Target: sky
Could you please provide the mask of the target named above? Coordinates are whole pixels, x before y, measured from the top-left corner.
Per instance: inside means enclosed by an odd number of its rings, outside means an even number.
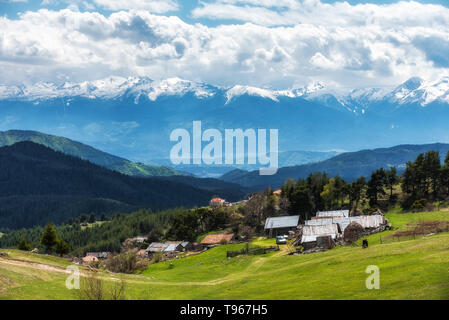
[[[39,82],[57,83],[91,81],[113,76],[126,77],[147,77],[158,80],[175,77],[222,86],[245,85],[279,89],[301,87],[318,81],[335,88],[379,87],[397,85],[412,77],[419,77],[430,80],[449,75],[449,0],[401,1],[257,0],[0,0],[0,84],[33,84]]]

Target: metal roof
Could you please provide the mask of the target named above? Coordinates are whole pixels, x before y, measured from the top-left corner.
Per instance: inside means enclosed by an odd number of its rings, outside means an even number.
[[[165,252],[175,252],[177,249],[177,245],[175,244],[170,244],[162,251]]]
[[[187,246],[191,243],[187,241],[183,241],[181,244],[181,246],[185,248]]]
[[[295,216],[291,216],[271,217],[266,219],[265,228],[266,229],[286,228],[293,227],[297,227],[299,222],[299,215]]]
[[[167,245],[169,244],[163,243],[154,242],[150,244],[146,250],[146,251],[153,252],[157,252],[162,251],[169,246]]]
[[[301,242],[311,242],[316,241],[316,238],[320,236],[331,236],[333,240],[337,237],[338,233],[338,228],[337,224],[333,223],[332,224],[320,225],[312,225],[304,226],[303,231]]]
[[[315,241],[314,239],[316,238],[315,234],[320,232],[332,224],[339,226],[342,233],[351,222],[355,222],[359,224],[364,228],[376,228],[384,223],[384,217],[381,215],[373,215],[369,216],[342,217],[326,218],[306,221],[303,230],[303,242]],[[317,227],[315,228],[307,228],[309,227]],[[338,234],[338,228],[337,231]]]
[[[318,211],[316,215],[316,217],[320,217],[318,218],[325,217],[349,217],[349,210],[335,210],[333,211]]]
[[[323,218],[325,219],[309,220],[305,221],[305,225],[308,226],[316,226],[330,224],[334,223],[332,218]]]
[[[384,216],[380,215],[373,215],[369,216],[358,216],[359,219],[360,217],[360,224],[361,224],[363,228],[376,228],[383,224],[384,222]]]

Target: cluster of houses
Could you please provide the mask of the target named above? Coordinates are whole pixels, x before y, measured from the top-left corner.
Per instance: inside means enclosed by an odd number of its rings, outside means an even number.
[[[234,239],[234,234],[219,233],[221,234],[210,234],[205,237],[200,243],[185,241],[174,241],[158,242],[154,242],[149,245],[147,249],[138,250],[137,255],[140,257],[145,258],[149,258],[153,257],[157,253],[162,253],[162,260],[171,259],[178,257],[179,253],[196,252],[200,252],[221,244],[226,244],[231,243]]]
[[[373,215],[356,216],[350,217],[349,210],[338,210],[334,211],[321,211],[317,212],[316,216],[304,222],[304,224],[300,224],[300,216],[286,216],[269,218],[266,220],[265,227],[269,237],[273,237],[283,235],[292,235],[295,239],[294,244],[303,246],[306,251],[315,248],[320,248],[329,249],[337,242],[345,239],[345,232],[349,226],[357,228],[361,231],[360,235],[365,235],[377,232],[382,231],[388,226],[388,222],[382,213],[378,212]]]

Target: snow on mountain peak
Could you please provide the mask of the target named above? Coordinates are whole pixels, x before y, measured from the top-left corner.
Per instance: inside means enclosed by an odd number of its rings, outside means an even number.
[[[325,105],[329,104],[340,105],[349,110],[356,112],[382,101],[399,106],[405,104],[416,104],[424,107],[433,102],[449,103],[449,76],[436,80],[428,81],[417,78],[412,78],[393,89],[384,89],[370,88],[353,90],[348,94],[335,94],[321,82],[314,82],[304,87],[282,90],[275,90],[251,86],[237,85],[226,89],[197,82],[181,79],[176,77],[155,81],[147,77],[124,77],[112,76],[101,80],[78,82],[66,82],[58,85],[46,82],[40,82],[33,85],[24,85],[14,86],[0,85],[0,99],[19,99],[31,101],[37,100],[61,98],[82,97],[92,99],[115,99],[121,97],[129,97],[134,98],[134,102],[138,103],[140,97],[144,96],[155,102],[160,96],[183,96],[187,94],[191,94],[200,99],[207,98],[223,93],[228,103],[234,99],[244,95],[255,96],[278,102],[280,98],[295,98],[300,97],[307,100],[316,101]]]
[[[0,99],[23,99],[28,100],[51,99],[63,97],[74,97],[78,96],[93,99],[97,98],[104,99],[113,99],[125,95],[130,96],[134,96],[136,103],[141,95],[146,95],[150,100],[155,101],[160,95],[183,95],[191,91],[196,97],[200,98],[209,97],[215,94],[211,88],[203,84],[177,78],[171,78],[159,81],[154,81],[147,77],[130,77],[128,78],[113,76],[104,79],[92,81],[86,81],[78,83],[66,82],[58,86],[52,83],[48,83],[40,82],[33,85],[13,86],[0,85]]]
[[[315,82],[303,87],[299,88],[282,90],[278,90],[266,89],[257,87],[237,85],[233,87],[226,91],[227,104],[233,99],[243,95],[258,96],[262,98],[270,99],[276,102],[279,102],[279,97],[283,97],[294,98],[308,95],[319,92],[326,87],[322,82]]]
[[[449,102],[449,78],[447,76],[437,80],[425,81],[419,78],[412,78],[396,88],[389,96],[389,100],[401,104],[418,104],[424,107],[429,104],[436,101]]]
[[[194,95],[199,98],[205,98],[213,96],[215,92],[205,85],[191,81],[185,80],[176,77],[159,81],[152,86],[152,90],[148,94],[148,98],[153,101],[157,100],[158,97],[162,95],[183,95],[189,92],[193,92]]]

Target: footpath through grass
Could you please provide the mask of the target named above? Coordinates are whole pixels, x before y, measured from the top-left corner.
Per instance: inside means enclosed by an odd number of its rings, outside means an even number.
[[[383,244],[375,243],[375,239],[379,239],[379,234],[368,237],[370,244],[369,249],[363,249],[359,246],[338,247],[326,252],[305,255],[289,256],[285,254],[285,250],[261,256],[242,256],[226,259],[226,251],[242,249],[243,245],[220,246],[198,255],[151,265],[141,274],[123,276],[127,283],[126,298],[131,299],[449,299],[449,275],[447,267],[449,263],[449,233],[443,233],[427,237],[421,236],[413,240]],[[18,267],[9,265],[0,257],[0,299],[77,299],[76,292],[65,289],[65,274],[52,271],[45,271],[29,266]],[[432,213],[413,213],[409,214],[393,213],[387,215],[395,230],[382,233],[383,236],[405,227],[408,223],[424,220],[449,220],[449,212],[434,212]],[[380,290],[366,290],[365,282],[368,275],[365,271],[369,265],[377,265],[380,270]],[[39,262],[55,266],[63,269],[67,261],[56,258],[39,257]],[[16,251],[11,251],[11,259],[29,260],[38,258]],[[274,240],[255,240],[253,245],[272,245]],[[118,276],[107,273],[101,274],[109,284]]]

